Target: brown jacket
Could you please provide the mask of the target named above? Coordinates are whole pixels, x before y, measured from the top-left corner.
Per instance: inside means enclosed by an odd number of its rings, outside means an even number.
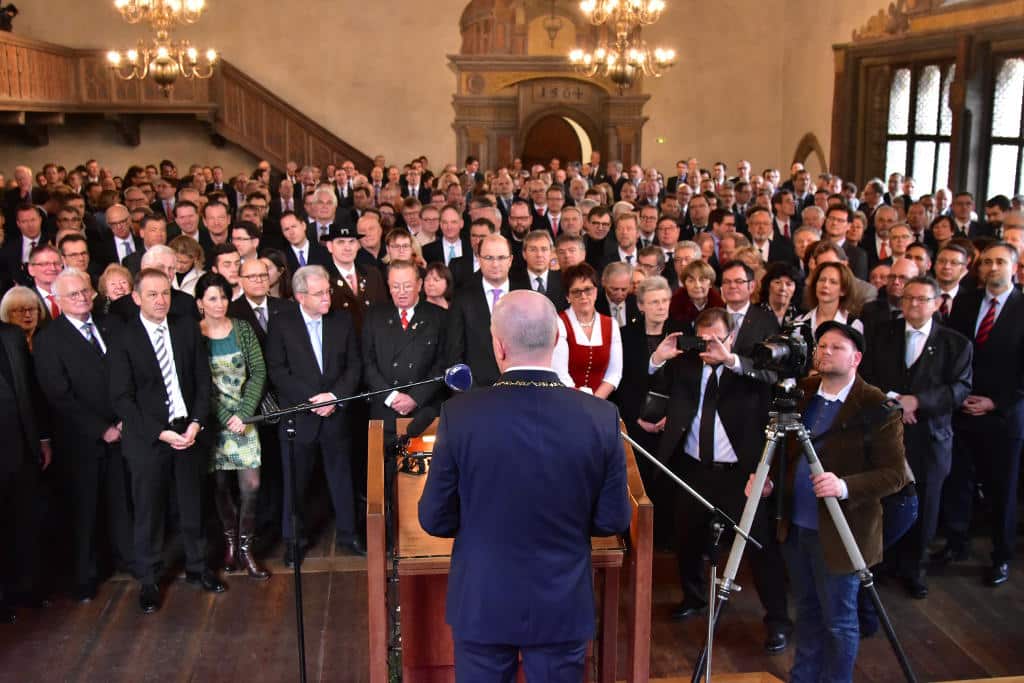
[[[903,427],[900,414],[893,412],[882,424],[873,426],[870,440],[864,438],[863,414],[881,406],[886,396],[878,389],[857,376],[847,398],[836,417],[831,430],[814,447],[826,472],[831,472],[846,481],[848,496],[840,505],[867,565],[872,566],[882,561],[883,548],[882,498],[901,490],[908,482],[903,440]],[[832,573],[851,573],[854,569],[823,501],[818,499],[818,526],[826,567]],[[793,480],[797,458],[804,455],[795,441],[788,451],[785,489],[787,514],[780,523],[779,538],[784,541],[788,533],[790,522],[788,511],[792,510]],[[810,377],[800,383],[805,394],[799,410],[804,411],[811,398],[817,393],[821,381],[820,377]],[[865,453],[867,441],[871,444]]]

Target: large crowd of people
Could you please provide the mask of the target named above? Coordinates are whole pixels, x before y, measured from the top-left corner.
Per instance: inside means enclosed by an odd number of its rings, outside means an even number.
[[[909,484],[885,499],[885,568],[902,579],[912,598],[928,596],[927,567],[966,559],[980,488],[993,546],[987,583],[1007,582],[1015,544],[1017,490],[1024,421],[1024,307],[1019,290],[1024,244],[1022,197],[994,196],[978,204],[970,192],[917,193],[913,179],[896,174],[857,185],[827,172],[814,177],[802,165],[754,173],[750,163],[680,161],[669,178],[654,168],[603,160],[597,151],[587,163],[561,160],[482,171],[476,158],[434,170],[423,156],[398,167],[377,156],[372,165],[259,167],[228,178],[221,167],[194,165],[182,174],[170,160],[114,174],[94,159],[73,167],[16,168],[2,195],[0,421],[7,443],[0,467],[0,493],[9,534],[2,581],[5,618],[62,590],[89,601],[113,570],[129,572],[139,581],[141,610],[159,610],[168,525],[182,533],[188,581],[207,591],[224,591],[223,570],[266,581],[259,539],[295,539],[300,557],[310,540],[304,505],[320,472],[333,505],[337,548],[365,553],[359,499],[365,486],[366,420],[381,419],[391,439],[399,416],[430,422],[447,396],[439,384],[385,391],[439,375],[452,363],[468,363],[478,388],[500,377],[489,326],[494,305],[511,290],[530,289],[547,297],[560,314],[552,367],[564,384],[617,404],[631,437],[730,511],[742,507],[744,483],[759,459],[775,373],[753,363],[754,346],[783,329],[802,325],[813,339],[839,329],[815,354],[855,354],[854,371],[900,406]],[[656,543],[676,550],[684,598],[672,616],[681,620],[705,610],[706,518],[642,458],[638,464],[655,506]],[[792,633],[783,554],[764,511],[756,524],[766,549],[751,556],[755,585],[765,611],[768,651],[784,650]],[[362,390],[382,392],[369,402],[320,407],[296,417],[294,451],[284,448],[288,426],[245,423],[263,410],[354,395]],[[825,380],[813,413],[831,423],[847,396]],[[290,523],[291,463],[297,479],[299,527]],[[864,493],[855,475],[835,489],[840,498]],[[215,555],[208,551],[207,527],[223,532]],[[917,522],[900,516],[914,497]],[[797,622],[809,599],[796,594]],[[870,614],[862,614],[859,629],[872,629]],[[288,542],[285,564],[298,562]]]

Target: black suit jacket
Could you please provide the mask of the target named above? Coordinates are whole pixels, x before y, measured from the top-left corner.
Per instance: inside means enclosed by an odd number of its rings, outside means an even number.
[[[279,403],[283,406],[291,406],[306,402],[308,398],[319,393],[330,392],[339,398],[354,395],[359,383],[362,367],[357,338],[350,315],[344,311],[332,311],[322,317],[323,369],[322,373],[317,364],[306,325],[299,307],[295,306],[279,313],[275,324],[269,328],[265,350],[269,378],[278,394]],[[347,415],[344,406],[340,406],[330,417],[322,418],[311,412],[300,413],[296,419],[297,441],[309,444],[316,440],[322,430],[327,430],[326,436],[339,436],[346,431]]]
[[[403,330],[398,309],[393,304],[376,306],[369,310],[365,319],[362,332],[363,377],[367,390],[376,391],[444,375],[446,359],[447,311],[426,301],[421,301],[416,304],[408,329]],[[436,382],[402,390],[417,402],[417,410],[413,417],[423,412],[436,416],[443,396],[443,383]],[[396,412],[384,404],[387,394],[383,394],[371,400],[371,419],[381,419],[393,428]]]
[[[767,423],[768,403],[766,394],[754,379],[722,369],[719,379],[719,390],[717,412],[739,461],[739,467],[745,471],[752,471],[756,468],[764,443],[763,425]],[[670,361],[665,371],[669,389],[667,419],[657,458],[678,472],[683,458],[700,455],[698,453],[684,454],[685,438],[698,412],[701,397],[700,389],[703,364],[696,353],[688,352]]]
[[[116,317],[95,315],[93,322],[107,348],[108,354],[102,354],[79,332],[78,327],[62,314],[56,320],[39,330],[33,341],[33,355],[40,386],[55,414],[54,430],[63,443],[89,455],[102,453],[102,436],[105,430],[119,421],[110,393],[109,375],[110,371],[109,352],[112,340],[120,334],[122,325]]]
[[[111,263],[120,263],[114,237],[112,233],[108,233],[103,235],[100,242],[96,246],[95,252],[90,246],[90,252],[94,260],[102,264],[104,268]],[[144,251],[144,244],[142,239],[132,234],[132,238],[134,249],[134,253]]]
[[[448,364],[465,363],[471,367],[475,387],[486,387],[494,383],[500,375],[493,351],[490,329],[491,314],[486,295],[483,288],[481,276],[477,273],[469,285],[456,292],[449,309],[448,322],[447,354]],[[525,283],[510,277],[509,290],[526,289]]]
[[[1024,296],[1017,289],[1012,289],[992,328],[987,342],[983,346],[974,345],[972,394],[989,397],[996,405],[993,416],[1000,421],[1011,438],[1024,438]],[[979,312],[987,294],[984,289],[961,289],[948,321],[948,326],[973,341]],[[956,415],[961,419],[974,419],[961,414]]]
[[[915,396],[920,404],[916,412],[917,423],[904,425],[904,439],[908,456],[920,463],[944,463],[948,472],[952,449],[952,414],[959,411],[963,401],[971,391],[973,348],[969,340],[961,334],[934,322],[920,356],[910,368],[905,366],[906,337],[904,320],[894,320],[879,326],[868,337],[864,359],[859,371],[864,380],[883,391]]]
[[[792,241],[777,234],[769,243],[768,263],[782,262],[794,266],[798,265],[798,261]]]
[[[29,462],[39,462],[42,456],[39,439],[49,437],[45,406],[36,379],[24,334],[20,328],[6,323],[0,323],[0,376],[13,391],[16,410],[0,412],[0,429],[5,436],[4,446],[0,451],[0,474],[8,475]]]
[[[864,249],[854,245],[847,241],[842,248],[848,259],[848,265],[855,276],[862,280],[867,280],[869,271],[867,254]]]
[[[434,241],[422,247],[424,260],[429,264],[433,262],[445,263],[445,253],[446,249],[444,239],[439,233],[438,238]],[[472,252],[470,240],[466,235],[461,238],[461,252],[463,256],[470,255]]]
[[[558,271],[549,270],[547,276],[547,283],[545,289],[545,295],[552,303],[558,312],[564,310],[568,307],[567,293],[564,289],[561,278],[561,273]],[[536,290],[536,284],[534,280],[534,276],[526,269],[522,269],[514,271],[516,277],[527,283],[530,289]]]
[[[754,369],[751,357],[755,345],[772,335],[777,333],[779,329],[778,321],[773,314],[756,305],[750,304],[738,330],[734,332],[734,340],[732,346],[732,350],[740,359],[742,374],[752,379],[758,379],[765,383],[774,383],[777,378],[774,372]]]
[[[111,335],[108,344],[109,384],[111,397],[116,413],[123,421],[123,445],[126,455],[145,455],[157,445],[160,433],[166,429],[169,421],[169,398],[151,340],[140,318],[136,316],[125,323],[120,333]],[[211,412],[210,399],[212,384],[208,353],[197,323],[193,318],[168,316],[164,324],[168,325],[178,383],[190,420],[198,421],[203,425],[209,424]]]
[[[244,295],[229,303],[228,314],[231,318],[247,321],[254,331],[262,348],[265,348],[267,334],[260,325],[253,309]],[[271,296],[267,296],[265,303],[268,310],[268,329],[277,323],[279,314],[284,311],[291,310],[296,307],[295,302]]]
[[[341,274],[332,260],[327,268],[332,289],[332,310],[342,310],[350,313],[357,337],[361,334],[362,323],[365,313],[371,306],[386,303],[390,299],[386,284],[379,270],[374,267],[361,265],[357,261],[354,265],[358,281],[358,291],[353,291],[348,282]]]
[[[637,303],[635,295],[629,294],[626,299],[626,326],[635,322],[640,319],[641,315]],[[597,299],[595,303],[595,307],[596,311],[606,316],[610,316],[610,303],[604,293],[603,288],[599,288],[597,294]]]
[[[307,242],[306,261],[306,265],[319,265],[327,268],[330,264],[332,260],[330,254],[324,246],[316,241],[311,240]],[[300,266],[294,250],[289,243],[283,250],[286,258],[289,274],[294,274]]]
[[[0,248],[0,269],[6,272],[8,278],[16,283],[32,287],[32,279],[21,259],[26,240],[13,224],[8,227],[6,242]],[[37,246],[53,242],[54,235],[43,230],[37,240]]]

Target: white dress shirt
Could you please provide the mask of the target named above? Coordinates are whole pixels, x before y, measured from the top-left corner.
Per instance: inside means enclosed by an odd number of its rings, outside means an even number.
[[[496,286],[491,284],[485,279],[481,278],[482,286],[490,313],[493,314],[494,302],[493,294],[492,290],[496,289],[500,290],[499,300],[510,291],[510,284],[508,279],[499,285]]]
[[[1004,308],[1008,297],[1014,288],[1008,286],[1007,290],[995,297],[986,291],[985,296],[980,307],[974,330],[976,336],[982,321],[985,317],[991,305],[992,300],[995,299],[998,303],[996,307],[993,323],[997,322],[1000,315]]]
[[[715,367],[705,364],[702,369],[698,408],[688,431],[684,444],[684,450],[687,455],[696,460],[700,461],[700,449],[699,440],[701,419],[704,407],[704,397],[706,388],[712,372],[715,372],[720,386],[723,369],[721,365]],[[716,412],[714,422],[714,462],[723,463],[738,463],[738,457],[721,421],[719,414]]]
[[[569,354],[567,338],[568,334],[561,316],[558,316],[558,337],[552,358],[552,365],[562,382],[573,388],[575,384],[569,372]],[[617,388],[622,378],[622,342],[618,325],[612,324],[611,329],[611,339],[609,363],[602,380]],[[604,345],[599,314],[595,313],[594,323],[589,340],[571,307],[566,311],[578,345],[597,347]],[[580,388],[589,393],[590,388]]]
[[[103,339],[97,326],[91,315],[84,321],[69,317],[68,319],[84,338],[89,341],[90,332],[86,330],[86,325],[91,325],[91,336],[96,339],[104,354],[107,352],[107,346]]]
[[[181,390],[174,355],[168,320],[165,318],[163,322],[157,324],[150,321],[140,314],[140,319],[149,337],[155,353],[157,345],[157,338],[161,334],[158,330],[162,327],[163,344],[168,355],[172,377],[170,397],[170,419],[188,418],[188,411]]]

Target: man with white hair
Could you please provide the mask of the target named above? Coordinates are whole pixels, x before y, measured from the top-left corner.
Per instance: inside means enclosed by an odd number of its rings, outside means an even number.
[[[452,398],[442,408],[431,469],[419,504],[419,522],[430,535],[456,538],[447,596],[446,619],[452,630],[458,680],[512,680],[521,656],[526,679],[563,682],[582,680],[587,643],[595,634],[590,535],[613,535],[628,530],[631,513],[625,476],[625,461],[615,405],[563,386],[550,366],[558,334],[554,307],[541,293],[517,290],[501,297],[490,320],[491,344],[501,375],[492,388]],[[482,255],[501,247],[496,236],[484,240]]]

